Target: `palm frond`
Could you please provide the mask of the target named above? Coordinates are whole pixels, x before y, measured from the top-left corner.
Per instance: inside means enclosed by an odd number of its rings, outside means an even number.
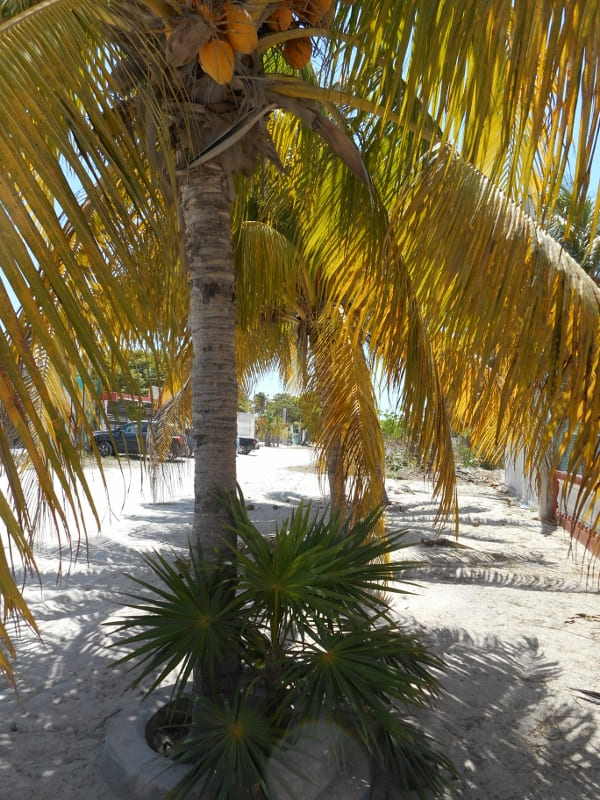
[[[417,141],[432,138],[423,114],[414,125],[414,103],[422,103],[441,134],[439,141],[454,141],[468,160],[487,170],[495,179],[503,177],[503,189],[514,199],[525,200],[533,187],[529,180],[533,166],[541,172],[537,186],[538,210],[555,202],[572,148],[576,151],[574,178],[583,201],[589,188],[588,166],[600,132],[600,109],[597,99],[600,65],[597,10],[594,0],[576,0],[567,7],[551,2],[537,3],[531,0],[516,5],[506,0],[497,0],[483,5],[475,0],[460,3],[444,2],[434,5],[412,0],[384,3],[368,0],[350,6],[340,2],[333,24],[332,40],[346,44],[332,50],[321,85],[336,88],[340,85],[363,97],[363,75],[377,73],[380,79],[372,85],[369,99],[388,120],[398,119],[394,142],[406,144],[411,133]],[[579,109],[586,109],[578,124]]]
[[[89,495],[75,484],[81,477],[60,402],[52,399],[43,385],[44,353],[52,362],[56,383],[75,394],[79,378],[91,392],[95,377],[111,375],[105,358],[138,338],[155,348],[158,329],[173,360],[187,357],[185,267],[178,259],[173,202],[176,171],[226,144],[227,170],[251,172],[257,156],[266,156],[302,178],[294,195],[282,198],[293,208],[298,232],[279,231],[302,250],[302,263],[320,279],[326,275],[329,308],[335,307],[356,347],[368,341],[388,380],[403,391],[411,422],[435,471],[445,511],[454,504],[449,418],[466,418],[485,446],[507,439],[526,446],[532,466],[552,433],[578,431],[571,465],[597,473],[595,444],[598,295],[562,252],[511,201],[531,201],[540,220],[550,215],[573,153],[574,198],[569,218],[588,193],[590,163],[599,138],[600,41],[596,0],[574,0],[570,3],[501,0],[430,3],[416,0],[337,2],[331,26],[308,33],[319,38],[320,63],[300,75],[285,67],[275,39],[266,39],[252,71],[236,56],[235,108],[228,114],[197,100],[194,58],[180,67],[181,30],[169,46],[164,25],[143,3],[100,0],[53,0],[39,4],[0,27],[0,122],[4,134],[0,151],[0,261],[5,279],[0,300],[3,324],[1,400],[28,451],[57,521],[66,529],[66,521],[46,471],[49,463],[76,516]],[[371,194],[347,170],[335,169],[311,140],[320,129],[343,157],[363,135],[375,189]],[[12,496],[2,512],[12,535],[33,516],[16,508],[24,496],[18,467],[6,438],[0,443],[9,468]],[[278,96],[316,129],[293,137],[283,130],[286,113],[276,113],[269,133],[262,118]],[[291,291],[295,265],[288,275],[262,273],[261,282],[271,293],[283,279]],[[337,132],[353,114],[356,139],[341,144]],[[264,235],[261,255],[272,257],[281,243]],[[247,151],[238,135],[246,120],[253,123]],[[499,416],[493,436],[484,416],[491,407]],[[462,158],[448,157],[451,141]],[[581,496],[593,493],[591,476]],[[592,219],[598,221],[599,187]],[[422,167],[423,154],[429,154],[431,168]],[[526,432],[527,412],[536,419]]]
[[[308,384],[320,399],[320,435],[316,445],[321,463],[321,471],[329,477],[330,485],[339,486],[353,519],[358,519],[372,509],[385,504],[384,450],[372,378],[360,341],[356,342],[353,331],[348,332],[333,304],[324,306],[316,320],[310,324],[308,333],[312,351],[313,377]]]
[[[109,3],[83,1],[75,11],[71,2],[44,2],[0,26],[0,85],[4,100],[0,114],[4,134],[0,155],[0,212],[3,234],[0,244],[2,271],[3,369],[0,392],[4,413],[27,457],[19,457],[2,434],[2,453],[10,487],[1,513],[15,547],[14,553],[29,569],[33,553],[25,543],[38,531],[45,515],[68,543],[83,534],[83,509],[95,505],[86,484],[70,420],[71,410],[90,432],[99,412],[82,399],[96,396],[98,379],[110,379],[109,351],[118,355],[126,339],[152,338],[157,327],[139,322],[145,317],[139,305],[151,305],[156,296],[144,295],[126,290],[122,275],[133,277],[130,263],[147,250],[150,239],[165,254],[174,252],[168,229],[155,213],[165,204],[139,144],[143,136],[130,125],[118,100],[114,67],[120,54],[107,32]],[[31,617],[8,577],[3,584],[3,613],[17,610],[31,625]],[[131,30],[131,20],[121,17],[122,30]]]
[[[399,197],[393,221],[398,243],[404,254],[441,371],[441,379],[453,413],[459,414],[484,448],[506,443],[525,449],[527,465],[534,472],[555,436],[563,446],[570,436],[576,437],[568,468],[573,475],[585,464],[585,479],[580,496],[590,497],[597,482],[596,424],[600,410],[600,395],[596,379],[599,348],[600,290],[562,248],[520,208],[509,200],[484,176],[448,151],[440,151]],[[483,419],[495,420],[494,435]]]

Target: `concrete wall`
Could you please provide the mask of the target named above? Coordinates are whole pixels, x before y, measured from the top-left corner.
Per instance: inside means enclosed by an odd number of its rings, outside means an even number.
[[[573,515],[575,508],[579,477],[576,482],[567,492],[563,492],[563,485],[567,476],[565,472],[557,471],[554,476],[556,505],[556,518],[558,523],[570,533],[572,537],[582,543],[587,550],[591,552],[594,558],[600,557],[600,532],[593,526],[600,513],[600,501],[588,503],[579,516],[580,521],[575,522]],[[585,514],[589,511],[589,517]]]
[[[535,485],[524,472],[524,460],[523,453],[511,454],[507,452],[505,458],[505,483],[510,492],[516,496],[520,501],[529,506],[538,507],[538,494]]]
[[[562,490],[568,474],[560,469],[554,473],[551,486],[539,495],[533,481],[525,475],[523,454],[519,453],[515,456],[505,456],[505,483],[510,492],[526,505],[538,508],[541,519],[557,523],[570,533],[573,537],[583,543],[586,548],[596,555],[600,555],[600,532],[595,526],[595,521],[600,518],[600,499],[595,502],[588,502],[583,509],[579,509],[579,521],[575,523],[574,516],[576,509],[577,494],[581,480],[578,475],[568,492]]]
[[[555,501],[553,481],[549,464],[543,467],[538,476],[533,476],[526,474],[525,469],[523,451],[516,454],[505,454],[505,483],[510,492],[516,496],[522,503],[530,507],[537,508],[541,519],[548,522],[554,522],[556,518],[555,513]]]

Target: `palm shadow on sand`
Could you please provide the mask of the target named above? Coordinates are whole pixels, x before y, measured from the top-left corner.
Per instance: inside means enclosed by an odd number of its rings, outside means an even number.
[[[544,656],[536,639],[523,637],[513,643],[490,636],[477,643],[464,629],[441,628],[428,631],[425,638],[431,649],[444,659],[447,668],[442,676],[443,694],[440,702],[415,716],[417,723],[441,745],[442,751],[452,759],[460,775],[448,797],[457,798],[501,798],[517,800],[568,800],[600,796],[600,755],[592,740],[596,727],[592,707],[576,689],[553,696],[548,683],[561,672],[561,667]]]

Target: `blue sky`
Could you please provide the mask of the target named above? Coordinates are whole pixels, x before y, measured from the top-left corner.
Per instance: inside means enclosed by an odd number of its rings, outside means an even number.
[[[276,371],[272,371],[256,382],[255,387],[250,393],[250,399],[257,393],[262,392],[269,397],[274,397],[277,393],[287,392]],[[384,392],[378,392],[378,404],[381,411],[393,411],[395,407],[395,402]],[[293,388],[287,390],[291,395],[296,393]]]

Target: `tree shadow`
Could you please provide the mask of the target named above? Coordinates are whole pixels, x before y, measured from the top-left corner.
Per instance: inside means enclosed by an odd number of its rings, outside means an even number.
[[[481,586],[532,591],[559,592],[585,595],[589,593],[589,583],[581,569],[574,568],[570,570],[552,558],[552,554],[546,555],[537,551],[521,554],[513,552],[509,546],[499,552],[472,548],[455,549],[453,540],[447,540],[447,546],[431,547],[425,542],[412,542],[408,539],[406,550],[402,551],[400,560],[404,559],[412,563],[398,573],[398,579],[406,580],[425,585],[430,589],[436,585],[449,584],[456,586]]]
[[[401,528],[417,532],[422,535],[424,530],[430,530],[438,535],[442,533],[450,533],[454,536],[454,521],[451,517],[447,519],[438,517],[436,506],[424,500],[413,504],[394,501],[387,507],[386,512],[390,527]],[[459,513],[459,540],[468,539],[473,525],[483,532],[487,529],[494,528],[510,527],[516,525],[520,528],[546,535],[555,530],[555,526],[547,526],[538,519],[529,519],[524,516],[517,520],[510,516],[489,516],[489,506],[483,505],[460,506]],[[490,541],[502,541],[502,538],[491,538]]]
[[[267,499],[275,504],[280,504],[286,506],[292,510],[296,508],[301,503],[305,505],[309,504],[313,507],[324,507],[328,505],[327,499],[321,495],[315,496],[309,496],[293,491],[287,491],[275,491],[269,492],[264,495]]]
[[[30,583],[24,592],[38,624],[41,639],[25,626],[15,633],[18,655],[14,669],[19,695],[8,685],[0,686],[0,797],[55,797],[70,800],[80,797],[92,797],[96,800],[114,800],[114,793],[106,784],[100,770],[100,756],[108,721],[134,698],[141,699],[140,692],[126,690],[134,675],[113,664],[121,653],[119,647],[109,647],[115,640],[108,623],[122,615],[126,592],[136,592],[136,585],[125,576],[129,572],[144,578],[152,577],[139,556],[142,549],[154,549],[159,543],[155,526],[158,519],[150,517],[133,529],[137,539],[133,548],[107,537],[101,543],[90,539],[89,561],[77,563],[57,581],[56,568],[46,554],[40,585]],[[187,531],[178,531],[169,544],[175,551],[187,545]],[[148,529],[145,547],[139,547],[145,525]]]
[[[535,637],[524,637],[513,643],[491,636],[477,642],[463,629],[440,628],[427,631],[425,639],[430,648],[444,659],[446,667],[441,679],[443,693],[440,701],[415,714],[415,722],[438,742],[440,748],[453,762],[459,773],[448,798],[496,798],[569,800],[600,796],[600,752],[598,748],[597,716],[576,690],[555,691],[552,682],[561,672],[559,663],[546,659]]]
[[[82,559],[57,583],[51,548],[45,550],[42,591],[34,584],[27,587],[27,597],[40,627],[42,643],[29,631],[23,628],[16,669],[20,698],[15,697],[10,687],[0,687],[0,778],[3,797],[29,797],[33,786],[41,797],[115,799],[99,772],[98,761],[108,721],[141,694],[124,691],[132,678],[123,667],[111,667],[121,650],[108,646],[116,640],[107,624],[121,615],[126,592],[136,592],[135,584],[124,577],[128,572],[145,579],[151,577],[139,554],[157,549],[174,555],[186,551],[191,530],[190,498],[159,505],[146,503],[119,521],[120,535],[89,536],[89,560]],[[440,747],[454,762],[460,774],[448,798],[536,800],[566,800],[600,796],[600,755],[595,737],[598,709],[579,690],[553,692],[553,682],[560,672],[558,664],[545,658],[534,638],[524,638],[513,644],[493,637],[478,642],[462,629],[438,628],[427,631],[426,640],[431,649],[443,657],[447,666],[441,677],[444,690],[441,700],[415,714],[415,722],[439,741]],[[479,579],[485,583],[548,590],[548,584],[538,585],[481,564]],[[427,576],[428,583],[457,579],[457,566],[465,571],[465,582],[474,578],[465,565],[448,562],[443,571]],[[251,518],[263,518],[267,507],[282,503],[278,492],[248,512]],[[275,511],[289,517],[301,497],[289,495],[287,502]],[[316,509],[326,507],[322,497],[302,497]],[[424,577],[421,566],[414,578]],[[510,789],[503,789],[509,777]]]
[[[41,581],[44,586],[67,581],[74,572],[97,569],[109,564],[116,569],[126,568],[133,563],[140,563],[139,552],[172,546],[185,547],[192,531],[193,499],[184,498],[161,503],[141,502],[135,512],[126,512],[113,516],[106,532],[89,532],[86,540],[74,541],[71,547],[65,540],[39,541],[35,549]],[[130,550],[124,543],[131,540],[133,548],[129,561],[122,556]]]

